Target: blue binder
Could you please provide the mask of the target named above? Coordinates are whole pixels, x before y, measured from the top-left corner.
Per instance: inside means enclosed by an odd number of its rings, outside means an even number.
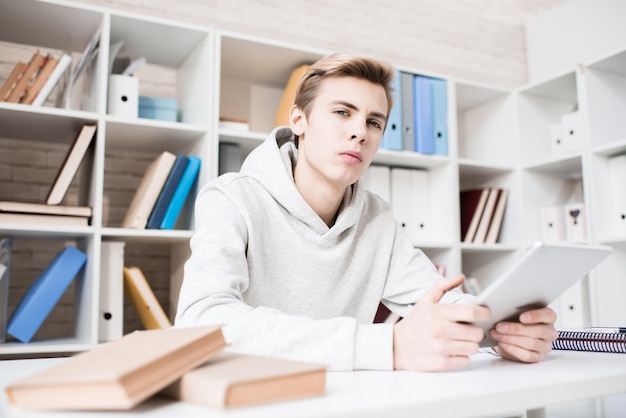
[[[85,265],[87,257],[85,253],[72,246],[68,246],[60,252],[46,268],[26,292],[10,319],[8,324],[7,333],[19,340],[26,343],[30,341],[61,297],[73,279]]]
[[[433,122],[432,94],[430,78],[418,75],[414,76],[414,115],[415,151],[424,154],[434,154]]]
[[[431,79],[433,107],[433,109],[434,154],[441,155],[448,155],[448,144],[447,107],[447,81],[440,79]]]
[[[146,228],[151,229],[159,229],[167,208],[181,179],[189,160],[187,156],[180,154],[178,154],[170,172],[155,204],[147,223]]]
[[[197,156],[192,155],[188,156],[189,160],[181,179],[168,206],[162,221],[161,224],[161,229],[173,229],[186,200],[199,172],[201,161]]]
[[[401,82],[400,84],[401,73],[397,70],[391,86],[394,90],[392,94],[393,101],[393,105],[390,112],[385,131],[382,139],[381,148],[392,150],[403,150],[402,133],[402,107]]]

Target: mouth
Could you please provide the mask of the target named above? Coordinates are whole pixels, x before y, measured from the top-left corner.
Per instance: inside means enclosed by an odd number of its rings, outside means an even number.
[[[361,152],[357,151],[345,151],[340,154],[342,157],[350,162],[362,162],[363,160],[363,156]]]

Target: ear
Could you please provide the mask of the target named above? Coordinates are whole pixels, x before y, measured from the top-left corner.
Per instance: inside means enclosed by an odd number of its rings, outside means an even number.
[[[297,105],[293,105],[290,110],[289,117],[290,126],[294,134],[299,136],[303,134],[305,129],[306,123],[306,117],[303,110],[298,107]]]

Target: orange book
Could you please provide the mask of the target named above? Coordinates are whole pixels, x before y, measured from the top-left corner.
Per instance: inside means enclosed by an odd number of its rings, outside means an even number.
[[[12,71],[9,75],[0,89],[0,101],[6,101],[9,95],[12,91],[16,83],[27,68],[29,64],[19,61],[14,67]]]
[[[50,410],[123,410],[131,408],[158,392],[181,377],[186,372],[204,363],[227,345],[219,325],[202,327],[176,328],[164,330],[135,331],[117,340],[100,345],[93,349],[63,360],[40,372],[22,379],[5,387],[6,394],[12,406],[25,409]]]
[[[22,98],[20,102],[27,104],[32,104],[35,98],[40,91],[43,86],[47,81],[54,69],[58,63],[59,59],[53,56],[49,56],[37,74],[36,77],[28,88],[25,95]]]
[[[300,79],[304,73],[310,66],[304,63],[293,70],[287,83],[275,115],[275,126],[289,126],[289,110],[294,103],[297,87]]]
[[[170,320],[164,311],[140,268],[134,267],[124,267],[124,289],[126,294],[130,299],[140,318],[143,324],[146,329],[161,329],[170,328],[172,325]]]
[[[177,381],[164,389],[161,393],[172,398],[216,408],[233,408],[323,395],[325,391],[326,371],[324,366],[320,364],[269,357],[225,352],[218,354],[201,366],[186,373]]]
[[[37,51],[33,55],[26,69],[9,95],[6,101],[12,103],[18,103],[27,90],[28,87],[32,79],[40,69],[46,58],[46,55],[42,54]]]

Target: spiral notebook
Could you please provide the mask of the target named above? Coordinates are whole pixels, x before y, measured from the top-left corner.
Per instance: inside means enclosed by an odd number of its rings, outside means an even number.
[[[622,332],[607,332],[587,330],[559,330],[557,339],[552,344],[552,349],[557,350],[592,351],[595,352],[626,353],[626,333]]]

